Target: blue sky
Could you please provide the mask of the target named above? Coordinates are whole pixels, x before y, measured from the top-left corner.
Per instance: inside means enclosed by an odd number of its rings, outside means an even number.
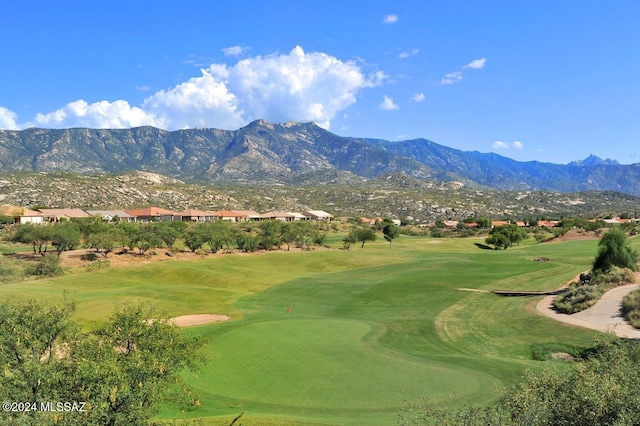
[[[626,163],[640,162],[640,2],[634,1],[313,1],[175,1],[23,1],[5,2],[0,19],[3,59],[0,65],[0,129],[89,127],[116,128],[152,125],[167,129],[206,127],[235,129],[261,117],[273,122],[314,121],[338,135],[395,140],[425,138],[453,148],[498,153],[518,160],[566,163],[592,154]]]

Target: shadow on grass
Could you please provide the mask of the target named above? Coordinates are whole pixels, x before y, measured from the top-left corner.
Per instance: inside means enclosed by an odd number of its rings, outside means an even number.
[[[494,250],[494,248],[484,244],[478,243],[474,243],[474,245],[481,249],[488,250]]]

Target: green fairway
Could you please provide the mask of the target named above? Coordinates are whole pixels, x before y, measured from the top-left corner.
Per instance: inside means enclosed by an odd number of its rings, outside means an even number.
[[[280,252],[248,256],[234,254],[196,261],[175,261],[74,274],[60,278],[1,286],[0,292],[9,297],[34,297],[55,302],[67,298],[78,302],[77,317],[87,326],[108,316],[116,303],[151,301],[173,316],[191,313],[231,314],[230,321],[191,328],[187,331],[205,337],[210,361],[198,374],[185,374],[185,379],[200,397],[201,408],[185,414],[171,404],[161,408],[161,418],[201,418],[211,424],[226,424],[244,410],[243,424],[393,424],[400,408],[424,398],[458,405],[485,403],[494,400],[501,389],[515,383],[527,368],[541,368],[545,363],[531,361],[531,344],[561,341],[584,346],[592,342],[594,332],[563,325],[534,312],[538,298],[502,298],[486,292],[467,291],[501,289],[548,290],[556,288],[590,266],[596,250],[597,241],[578,241],[521,246],[499,251],[478,249],[479,239],[455,239],[446,240],[401,236],[390,248],[387,242],[368,243],[364,249]],[[548,257],[550,262],[533,262],[532,257]]]

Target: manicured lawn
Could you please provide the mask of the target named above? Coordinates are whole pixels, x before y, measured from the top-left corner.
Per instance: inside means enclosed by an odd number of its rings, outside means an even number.
[[[198,374],[185,373],[185,379],[200,397],[201,409],[186,414],[170,404],[161,408],[161,418],[201,418],[211,424],[226,424],[244,410],[243,424],[394,424],[399,409],[424,398],[456,405],[485,403],[495,399],[499,390],[516,382],[526,368],[540,368],[548,363],[531,361],[531,344],[560,341],[584,346],[592,342],[594,332],[566,326],[535,313],[536,298],[502,298],[489,293],[463,291],[459,289],[505,289],[547,290],[556,288],[590,266],[596,250],[597,241],[578,241],[513,247],[505,251],[482,250],[474,245],[482,239],[436,239],[401,236],[390,246],[383,240],[345,250],[334,249],[310,252],[278,252],[248,256],[236,255],[190,262],[172,261],[71,275],[55,279],[1,286],[0,293],[6,296],[45,298],[53,303],[66,298],[78,302],[77,317],[87,326],[108,316],[116,303],[147,301],[157,304],[171,316],[193,313],[231,314],[231,321],[187,329],[205,338],[210,361]],[[531,257],[549,257],[550,262],[533,262]]]

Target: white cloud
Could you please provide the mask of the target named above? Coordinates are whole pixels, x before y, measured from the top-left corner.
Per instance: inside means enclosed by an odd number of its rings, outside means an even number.
[[[120,100],[113,102],[103,101],[90,104],[83,100],[77,100],[66,105],[58,110],[45,114],[38,113],[33,121],[20,127],[44,127],[48,128],[75,127],[102,128],[126,128],[147,125],[162,127],[163,123],[139,107],[131,107],[126,101]]]
[[[77,127],[122,128],[150,125],[170,130],[194,127],[238,128],[256,119],[262,118],[274,122],[299,121],[303,122],[312,121],[328,129],[334,117],[354,103],[359,90],[379,86],[387,77],[381,70],[367,76],[353,60],[344,62],[327,54],[318,52],[306,53],[298,45],[290,53],[251,57],[238,61],[235,65],[213,64],[202,70],[200,75],[169,89],[159,91],[147,97],[140,106],[132,106],[125,100],[103,101],[90,104],[84,100],[74,101],[55,111],[37,115],[32,121],[22,124],[16,123],[17,117],[10,111],[0,107],[0,128],[23,128],[33,126],[56,128]]]
[[[394,103],[393,99],[385,95],[383,97],[383,101],[379,104],[379,108],[387,111],[400,109],[398,105]]]
[[[458,71],[454,71],[456,72],[449,73],[444,76],[441,80],[441,84],[443,85],[447,85],[454,84],[462,80],[462,72]]]
[[[250,49],[249,47],[240,46],[236,45],[237,46],[233,46],[221,49],[221,50],[225,55],[226,56],[233,56],[238,57]]]
[[[495,141],[491,146],[495,149],[509,149],[511,148],[520,150],[523,149],[523,144],[519,141],[515,141],[511,143],[507,142],[499,141]]]
[[[415,93],[411,98],[413,101],[418,102],[423,102],[425,99],[425,95],[422,93]]]
[[[399,55],[398,53],[398,58],[403,59],[413,56],[417,55],[419,53],[419,49],[415,48],[414,49],[407,51],[402,51]]]
[[[445,75],[441,80],[441,85],[447,85],[454,84],[462,80],[463,76],[462,71],[455,71]],[[466,65],[462,66],[461,70],[468,69],[481,69],[485,66],[486,62],[486,58],[482,58],[474,60]]]
[[[462,67],[464,68],[477,69],[481,69],[485,66],[487,59],[485,58],[480,58],[482,59],[477,59]]]
[[[385,15],[383,19],[383,23],[388,24],[392,24],[397,22],[398,20],[398,16],[394,14],[387,14],[389,15]]]
[[[13,130],[18,130],[18,125],[16,121],[17,119],[17,115],[9,109],[0,106],[0,129]]]

